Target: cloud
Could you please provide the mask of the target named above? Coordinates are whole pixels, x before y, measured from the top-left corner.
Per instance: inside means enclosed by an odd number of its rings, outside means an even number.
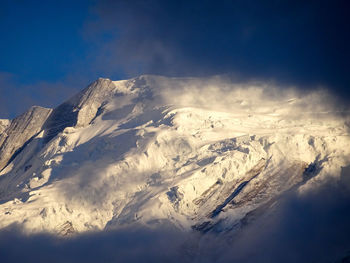
[[[342,175],[339,181],[334,180],[326,183],[320,188],[306,194],[300,195],[293,193],[281,199],[274,212],[266,214],[243,232],[238,235],[236,241],[224,255],[219,262],[339,262],[349,262],[340,260],[350,259],[350,227],[349,223],[350,217],[350,212],[348,208],[350,197],[350,166],[342,168]],[[221,250],[229,247],[223,244]]]
[[[68,74],[64,79],[50,82],[48,81],[37,81],[30,83],[25,83],[17,81],[17,76],[6,72],[0,72],[0,118],[9,118],[11,119],[26,111],[30,107],[34,105],[45,107],[55,107],[83,88],[88,85],[85,78],[81,78],[74,76]]]
[[[62,19],[52,19],[60,16],[66,4],[52,6],[30,5],[33,10],[38,13],[35,19],[28,19],[34,14],[14,4],[9,8],[4,24],[4,32],[8,32],[6,27],[7,23],[19,28],[18,34],[5,34],[5,51],[10,50],[4,65],[3,71],[17,65],[11,75],[5,72],[0,73],[0,117],[14,117],[33,104],[51,107],[60,103],[74,92],[79,90],[98,77],[107,77],[114,79],[133,77],[142,74],[157,74],[171,76],[204,76],[222,74],[229,74],[246,81],[257,79],[268,81],[274,80],[282,86],[294,85],[301,90],[310,90],[321,86],[330,88],[340,99],[343,104],[349,106],[350,61],[348,25],[350,19],[346,12],[348,5],[347,1],[252,1],[208,1],[166,1],[156,0],[134,1],[122,1],[100,0],[71,6],[73,11],[66,14]],[[42,31],[50,37],[41,42]],[[22,27],[29,20],[35,23]],[[76,10],[82,11],[76,17]]]
[[[141,262],[178,262],[177,259],[181,256],[177,250],[184,235],[168,228],[154,230],[139,228],[130,228],[116,231],[84,234],[79,236],[67,238],[57,238],[47,234],[41,234],[30,236],[23,235],[17,227],[11,228],[0,232],[0,254],[1,262],[63,262],[67,263],[72,262]]]
[[[182,232],[173,228],[168,223],[152,229],[135,225],[117,230],[87,233],[67,238],[59,238],[46,234],[27,235],[22,233],[19,227],[13,226],[0,232],[0,254],[1,262],[119,262],[255,262],[346,262],[350,257],[350,212],[348,208],[350,200],[350,167],[344,167],[340,180],[333,180],[329,181],[319,188],[305,194],[290,193],[286,195],[276,204],[260,217],[254,220],[240,231],[217,235],[218,233],[209,234],[204,238],[200,238],[198,233]]]
[[[345,13],[346,5],[344,1],[329,2],[323,1],[296,2],[292,1],[233,1],[178,1],[174,2],[153,0],[143,1],[98,1],[92,11],[97,17],[86,23],[84,34],[87,40],[95,44],[99,53],[93,66],[104,70],[109,75],[121,70],[127,75],[132,76],[142,73],[148,73],[175,76],[203,76],[227,73],[233,73],[244,79],[257,78],[267,80],[273,79],[281,83],[294,84],[303,89],[319,86],[329,86],[338,95],[349,97],[349,41],[346,26],[348,19]]]

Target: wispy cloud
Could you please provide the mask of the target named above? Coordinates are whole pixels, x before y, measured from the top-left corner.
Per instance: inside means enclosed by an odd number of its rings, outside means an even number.
[[[274,79],[278,82],[297,85],[302,90],[326,85],[342,97],[349,98],[347,66],[349,59],[349,50],[346,46],[349,41],[345,24],[344,3],[339,1],[332,3],[324,1],[299,2],[291,1],[269,1],[262,3],[251,1],[221,1],[217,2],[207,1],[180,1],[174,2],[152,0],[144,1],[98,1],[92,9],[96,19],[87,21],[84,33],[87,41],[96,46],[99,53],[92,66],[109,74],[122,71],[128,76],[147,73],[176,76],[203,76],[226,73],[235,73],[246,79],[256,78],[267,80]]]
[[[16,75],[4,72],[0,72],[0,118],[13,118],[24,112],[30,107],[34,105],[38,105],[44,107],[55,107],[86,86],[87,86],[86,79],[68,75],[63,79],[55,82],[43,81],[39,81],[32,83],[22,83],[17,80]]]

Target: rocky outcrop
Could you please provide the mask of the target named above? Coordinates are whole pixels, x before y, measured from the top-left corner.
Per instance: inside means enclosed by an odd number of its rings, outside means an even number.
[[[108,79],[99,78],[99,79],[92,83],[86,88],[67,101],[55,108],[50,116],[44,126],[45,132],[45,140],[46,142],[50,140],[67,127],[82,127],[88,125],[93,119],[104,100],[113,94],[116,88],[112,81]]]
[[[116,92],[116,88],[112,81],[108,79],[100,78],[79,93],[53,110],[51,109],[35,106],[31,107],[28,111],[11,121],[7,120],[0,120],[0,171],[15,157],[20,150],[24,148],[27,142],[34,136],[42,130],[45,131],[43,144],[45,144],[53,138],[67,127],[82,127],[87,125],[93,120],[104,101]]]
[[[0,170],[2,170],[8,163],[25,144],[42,129],[43,125],[52,111],[51,109],[37,106],[33,106],[27,111],[21,115],[12,120],[8,126],[0,135]]]
[[[0,134],[2,134],[2,132],[6,130],[6,128],[10,125],[11,121],[7,119],[0,119]]]

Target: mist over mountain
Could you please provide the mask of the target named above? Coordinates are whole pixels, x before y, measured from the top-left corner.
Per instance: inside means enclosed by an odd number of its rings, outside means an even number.
[[[303,91],[293,88],[280,87],[270,82],[233,82],[229,77],[173,78],[151,75],[143,75],[132,79],[115,81],[101,77],[54,109],[33,106],[21,115],[11,120],[0,120],[0,262],[140,262],[310,262],[348,262],[350,256],[349,197],[350,138],[349,133],[350,120],[348,112],[337,106],[337,99],[326,89]]]
[[[329,89],[343,107],[349,107],[350,59],[349,1],[343,0],[278,1],[274,0],[257,1],[253,0],[240,1],[184,0],[173,1],[155,0],[134,1],[116,0],[55,1],[54,3],[47,2],[2,0],[0,12],[0,33],[3,39],[0,43],[0,118],[14,118],[33,105],[54,108],[67,98],[74,94],[87,84],[101,76],[113,79],[127,79],[143,74],[156,74],[171,77],[203,77],[226,74],[236,81],[249,82],[253,80],[278,83],[279,88],[293,86],[301,91],[309,92],[322,87]]]

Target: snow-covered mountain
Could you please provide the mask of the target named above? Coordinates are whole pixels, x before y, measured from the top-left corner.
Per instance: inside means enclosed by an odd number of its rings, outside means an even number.
[[[0,120],[0,229],[16,223],[29,233],[49,232],[60,235],[66,235],[94,230],[115,229],[137,224],[152,228],[168,223],[184,231],[211,232],[233,232],[272,208],[282,194],[295,189],[300,195],[318,187],[329,178],[340,176],[341,168],[350,165],[349,117],[340,112],[335,112],[329,104],[329,95],[321,92],[304,93],[289,89],[278,89],[262,83],[233,84],[220,78],[199,79],[191,78],[169,78],[147,75],[128,80],[116,81],[100,78],[76,95],[53,110],[35,106],[11,121]]]

